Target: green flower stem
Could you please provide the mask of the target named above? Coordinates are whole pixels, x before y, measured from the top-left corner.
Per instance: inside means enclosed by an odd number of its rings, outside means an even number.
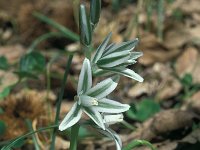
[[[132,142],[127,145],[127,146],[122,149],[123,150],[131,150],[139,146],[146,146],[150,148],[152,149],[150,150],[156,150],[150,142],[143,140],[133,140]]]
[[[127,128],[133,130],[134,132],[136,128],[129,123],[124,120],[121,122],[122,124],[123,125]]]
[[[47,79],[46,84],[47,88],[45,89],[47,89],[46,98],[45,98],[48,105],[48,109],[47,107],[48,111],[47,109],[49,119],[52,120],[53,119],[51,113],[52,115],[52,108],[50,102],[48,101],[49,97],[49,95],[51,88],[51,74],[50,69],[51,71],[51,65],[59,58],[60,54],[55,54],[50,60],[47,65],[46,73],[46,77]]]
[[[64,94],[64,91],[67,79],[69,72],[73,57],[73,54],[70,54],[68,60],[65,71],[61,87],[58,100],[57,107],[56,105],[57,109],[55,119],[55,124],[58,124],[60,111],[62,99]],[[55,141],[57,128],[56,128],[53,130],[52,139],[50,150],[54,150],[55,148]]]
[[[77,146],[78,136],[80,126],[78,123],[76,124],[73,126],[72,125],[71,132],[70,146],[70,150],[77,150]]]
[[[32,131],[19,137],[14,140],[12,140],[10,144],[2,148],[1,150],[11,150],[12,147],[19,141],[33,134],[44,131],[54,128],[57,128],[59,126],[57,125],[51,125],[53,126],[44,127],[39,129],[35,131]]]
[[[89,59],[90,61],[91,59],[91,55],[92,45],[87,46],[83,45],[83,50],[85,54],[85,57]]]

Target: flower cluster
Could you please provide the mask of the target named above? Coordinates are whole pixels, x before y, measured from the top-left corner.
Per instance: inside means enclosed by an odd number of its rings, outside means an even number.
[[[127,77],[131,78],[140,82],[143,82],[143,78],[132,70],[127,68],[127,66],[134,64],[138,61],[135,60],[143,55],[143,53],[141,52],[134,52],[132,51],[138,43],[138,39],[134,39],[134,40],[117,44],[111,43],[113,44],[108,45],[108,43],[111,37],[111,32],[104,40],[100,45],[97,50],[92,60],[93,70],[93,74],[96,75],[110,74],[112,73],[126,76]]]
[[[90,56],[88,57],[86,52],[91,52],[89,50],[85,52],[88,58],[85,58],[79,77],[78,85],[77,90],[77,95],[74,97],[75,103],[72,107],[59,126],[59,130],[63,131],[70,127],[74,125],[80,120],[83,113],[87,114],[91,118],[95,124],[94,126],[102,133],[111,138],[115,141],[117,150],[121,150],[122,143],[119,137],[108,125],[123,121],[123,112],[127,111],[130,107],[129,105],[118,102],[107,98],[108,95],[116,88],[121,75],[125,76],[143,83],[143,78],[132,70],[128,68],[128,66],[137,63],[136,59],[143,55],[141,52],[134,52],[132,51],[138,43],[138,39],[137,39],[119,44],[115,44],[113,43],[109,45],[108,44],[111,37],[111,32],[104,40],[97,49],[94,55],[91,60],[89,60]],[[81,43],[87,48],[91,45],[92,37],[92,31],[95,27],[99,20],[101,4],[101,0],[96,1],[92,0],[91,3],[91,8],[90,21],[89,21],[84,4],[80,6],[80,18],[79,22],[80,22]],[[111,76],[92,87],[92,76],[110,75]]]

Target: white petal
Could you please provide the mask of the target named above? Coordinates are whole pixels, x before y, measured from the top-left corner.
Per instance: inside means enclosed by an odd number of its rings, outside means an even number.
[[[121,72],[118,72],[123,75],[131,78],[137,81],[142,82],[143,82],[144,79],[138,74],[133,71],[134,70],[128,69],[124,69],[126,70],[122,70]]]
[[[81,92],[85,93],[87,90],[91,88],[92,84],[92,75],[90,62],[86,57],[83,63],[83,64],[79,78],[78,84],[77,93],[78,94]]]
[[[123,114],[121,113],[119,114],[105,114],[103,115],[103,119],[105,124],[110,125],[124,121],[123,120]]]
[[[92,62],[96,63],[101,57],[104,51],[105,50],[108,43],[111,37],[112,33],[109,33],[105,39],[104,40],[99,47],[98,47],[93,59],[92,58]]]
[[[84,112],[95,122],[98,126],[104,130],[105,130],[105,126],[103,122],[103,119],[100,113],[92,108],[86,107],[85,109],[84,107]]]
[[[142,52],[131,52],[130,59],[130,60],[134,60],[144,55],[143,54]]]
[[[122,142],[120,138],[117,134],[116,132],[109,128],[107,128],[106,131],[108,131],[112,137],[116,144],[116,150],[121,150],[122,146]]]
[[[93,107],[95,108],[95,109],[100,112],[111,113],[121,113],[126,111],[129,110],[130,106],[129,105],[120,103],[116,101],[105,98],[102,99],[98,101],[98,105]]]
[[[59,130],[62,131],[72,126],[77,123],[80,119],[82,114],[82,111],[80,107],[76,102],[72,107],[71,109],[65,117],[59,126]]]
[[[107,128],[105,129],[107,130],[103,130],[97,129],[97,130],[108,137],[114,140],[116,145],[116,150],[121,150],[122,146],[122,142],[120,138],[115,132],[116,131],[111,130],[113,129]]]
[[[119,76],[114,76],[111,78],[107,78],[109,79],[103,80],[103,81],[99,83],[95,86],[87,91],[86,94],[86,95],[97,98],[97,99],[101,99],[108,95],[109,94],[115,89],[117,85],[119,80]]]
[[[106,51],[105,52],[104,54],[103,52],[103,56],[105,56],[114,52],[118,52],[128,50],[130,51],[134,49],[134,48],[138,43],[138,39],[133,39],[135,40],[124,42],[123,42],[112,47]]]
[[[133,70],[122,67],[118,67],[120,68],[108,68],[110,69],[106,68],[106,70],[109,70],[116,73],[126,76],[140,82],[143,82],[144,79],[138,74],[133,71]]]
[[[124,51],[116,52],[115,52],[105,56],[106,57],[103,57],[97,61],[97,65],[100,67],[104,68],[109,67],[107,68],[112,67],[113,67],[123,63],[127,61],[130,57],[130,53],[129,50]]]

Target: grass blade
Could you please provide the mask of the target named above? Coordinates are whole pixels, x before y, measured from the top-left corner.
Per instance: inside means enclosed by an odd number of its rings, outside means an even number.
[[[49,25],[53,27],[62,33],[68,38],[74,41],[79,41],[79,37],[78,35],[67,28],[59,24],[46,16],[38,12],[34,12],[33,15],[35,17],[39,20],[43,22],[48,24]]]

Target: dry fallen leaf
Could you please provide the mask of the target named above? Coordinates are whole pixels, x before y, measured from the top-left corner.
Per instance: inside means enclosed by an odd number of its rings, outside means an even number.
[[[9,126],[9,130],[6,130],[6,132],[3,137],[0,137],[1,139],[5,140],[9,140],[17,137],[23,134],[27,131],[27,127],[24,120],[28,118],[32,120],[37,119],[38,119],[38,124],[39,128],[42,124],[43,127],[45,124],[49,124],[50,119],[47,112],[48,108],[46,103],[45,102],[45,97],[41,96],[39,91],[31,90],[23,90],[15,94],[9,95],[5,100],[1,101],[0,102],[0,107],[4,110],[4,114],[0,114],[1,121],[2,120]],[[51,114],[53,118],[54,116],[54,112],[52,112]]]
[[[200,83],[200,75],[199,77],[200,71],[200,55],[197,49],[193,47],[188,47],[179,58],[178,58],[175,66],[176,72],[181,79],[186,73],[187,75],[187,73],[192,75],[193,79],[193,83]]]
[[[70,143],[69,141],[64,140],[60,137],[56,136],[55,145],[55,149],[58,150],[65,150],[69,149]]]
[[[6,71],[0,70],[0,91],[1,93],[3,89],[14,84],[18,81],[18,79],[17,75],[9,71]]]
[[[20,45],[16,44],[18,45],[3,46],[0,46],[0,56],[5,56],[7,58],[8,62],[9,63],[13,64],[14,63],[19,62],[19,60],[24,53],[25,53],[25,49]]]
[[[137,83],[132,87],[128,90],[128,96],[131,97],[137,97],[142,95],[143,94],[147,94],[148,96],[152,96],[150,95],[155,94],[158,101],[160,101],[171,98],[179,93],[182,87],[180,83],[173,75],[173,71],[169,66],[169,65],[161,63],[156,63],[152,66],[153,67],[148,69],[149,71],[149,73],[145,75],[144,79],[145,79],[143,83]]]
[[[200,91],[196,92],[195,94],[193,94],[191,98],[187,100],[189,101],[185,102],[187,103],[187,107],[193,111],[194,112],[198,114],[199,116],[200,114],[200,108],[199,110],[200,106]]]
[[[167,49],[163,44],[159,42],[155,35],[148,33],[144,33],[144,35],[141,35],[140,42],[138,46],[140,51],[141,49],[144,54],[142,58],[141,56],[139,59],[139,63],[143,64],[144,65],[150,65],[156,62],[164,62],[168,61],[172,58],[173,58],[179,54],[179,49],[176,48],[172,49]]]
[[[165,110],[158,113],[154,116],[143,123],[139,126],[139,128],[124,139],[125,140],[124,142],[126,143],[133,139],[143,139],[151,141],[153,139],[157,137],[161,136],[166,133],[172,132],[172,131],[187,127],[192,125],[193,120],[196,116],[190,111],[186,110],[174,109],[168,109],[170,110]]]

